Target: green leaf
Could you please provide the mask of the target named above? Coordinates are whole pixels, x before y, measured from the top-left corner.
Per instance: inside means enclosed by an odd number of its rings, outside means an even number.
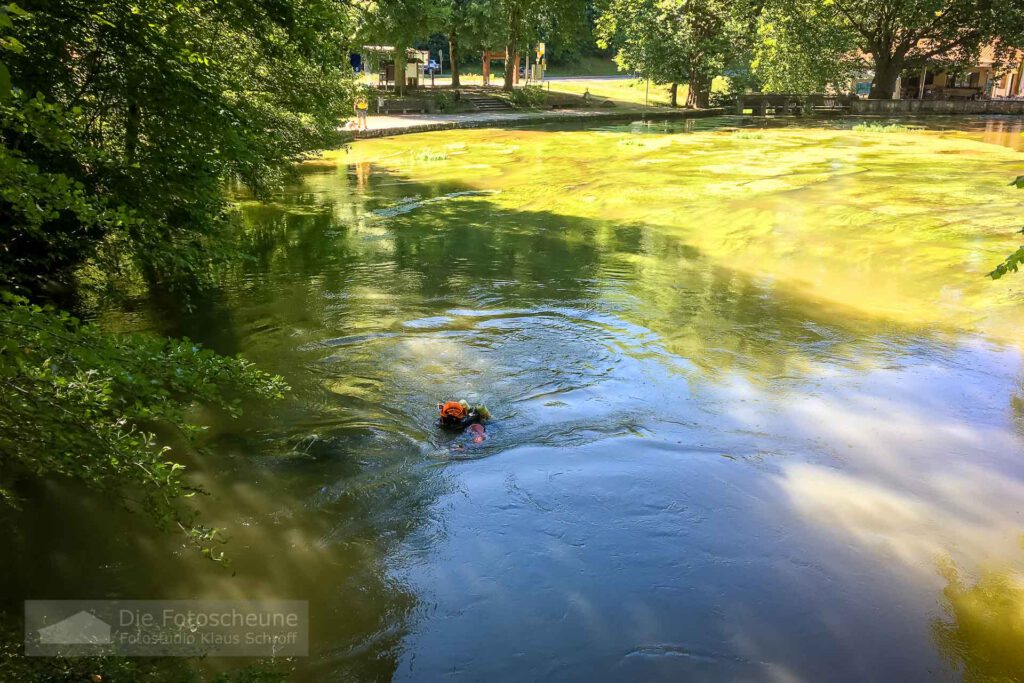
[[[997,280],[1011,272],[1016,273],[1024,263],[1024,245],[1009,256],[992,271],[987,275],[994,280]]]

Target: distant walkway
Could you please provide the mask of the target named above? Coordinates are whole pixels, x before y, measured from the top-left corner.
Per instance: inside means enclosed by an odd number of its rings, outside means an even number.
[[[546,111],[476,112],[452,114],[422,114],[369,116],[368,121],[368,130],[351,132],[356,139],[385,137],[413,133],[454,129],[513,126],[525,124],[576,121],[628,120],[632,119],[655,120],[717,116],[726,112],[722,109],[689,110],[685,109],[617,107],[593,109],[565,109]]]
[[[616,74],[614,75],[579,75],[553,76],[545,75],[544,81],[572,81],[576,80],[595,81],[605,81],[628,80],[636,78],[636,76],[629,74]]]

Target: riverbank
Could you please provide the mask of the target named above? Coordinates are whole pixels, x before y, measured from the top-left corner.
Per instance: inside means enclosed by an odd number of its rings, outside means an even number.
[[[986,114],[1005,115],[1024,115],[1024,100],[888,100],[870,99],[852,101],[850,110],[850,114],[903,116],[908,115],[982,115]]]
[[[565,109],[545,111],[511,111],[446,114],[383,115],[370,117],[368,131],[349,131],[353,139],[381,138],[407,134],[455,129],[496,128],[579,120],[584,121],[665,120],[715,117],[732,113],[722,108],[697,110],[663,108],[618,107],[605,109]],[[969,109],[971,114],[1024,115],[1024,102],[924,102],[924,108],[920,102],[892,101],[895,105],[917,105],[913,106],[870,106],[875,100],[866,100],[851,113],[855,116],[864,116],[870,120],[873,116],[909,117],[963,115],[962,108]]]
[[[483,112],[452,114],[422,114],[373,116],[368,119],[368,130],[352,131],[353,139],[379,138],[414,133],[444,130],[499,127],[570,121],[574,120],[601,121],[630,119],[657,120],[699,118],[723,115],[726,110],[719,108],[698,110],[682,109],[662,109],[617,107],[606,109],[567,109],[544,111]]]

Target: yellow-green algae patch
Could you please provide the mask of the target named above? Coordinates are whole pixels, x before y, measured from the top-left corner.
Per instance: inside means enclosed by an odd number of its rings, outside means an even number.
[[[641,225],[689,246],[709,262],[771,281],[777,288],[851,312],[913,326],[938,326],[946,330],[984,332],[1001,339],[1016,341],[1022,320],[1021,285],[1014,278],[992,283],[984,274],[1019,242],[1014,232],[1024,223],[1024,196],[1006,185],[1024,166],[1021,153],[958,134],[911,130],[880,135],[851,130],[775,129],[744,136],[730,130],[667,135],[601,131],[482,130],[438,132],[360,142],[327,156],[341,165],[361,163],[417,183],[490,191],[481,210],[546,212],[552,215],[610,222],[622,226]],[[443,160],[417,161],[440,150],[448,151]]]
[[[1024,668],[1024,648],[1020,647],[1024,639],[1024,575],[1010,568],[984,568],[976,582],[972,584],[964,578],[952,563],[945,563],[942,568],[947,584],[943,592],[948,618],[934,620],[933,634],[940,651],[951,667],[967,683],[1002,681],[1017,681]]]

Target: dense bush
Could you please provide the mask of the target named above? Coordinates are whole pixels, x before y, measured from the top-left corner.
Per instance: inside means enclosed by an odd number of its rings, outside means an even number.
[[[525,87],[515,89],[508,94],[511,102],[516,108],[542,108],[547,106],[548,102],[548,98],[547,93],[544,89],[537,86],[523,86]]]
[[[194,493],[182,478],[184,467],[168,459],[168,448],[160,443],[150,429],[157,424],[176,424],[187,437],[199,428],[187,418],[189,407],[198,401],[237,415],[244,397],[278,398],[286,388],[281,380],[260,372],[244,360],[222,357],[188,342],[152,336],[108,334],[94,325],[84,325],[65,312],[28,303],[25,299],[6,294],[0,312],[0,443],[0,501],[17,506],[16,484],[21,477],[61,477],[76,480],[110,495],[110,499],[149,513],[164,525],[178,525],[201,545],[210,540],[210,531],[197,526],[177,507],[177,501]]]
[[[21,5],[0,5],[0,265],[6,291],[0,297],[0,501],[17,504],[19,480],[58,477],[79,481],[155,516],[164,525],[179,525],[200,545],[210,540],[211,531],[195,524],[179,503],[192,492],[151,427],[162,424],[193,432],[188,409],[196,401],[236,412],[242,397],[276,398],[284,384],[241,360],[219,357],[186,341],[109,334],[47,304],[75,304],[82,272],[96,282],[115,275],[187,298],[190,290],[205,285],[209,267],[231,240],[220,239],[231,210],[225,187],[236,180],[261,196],[275,187],[299,158],[339,141],[338,117],[351,110],[352,74],[348,66],[349,6],[334,0],[24,0]]]
[[[452,112],[455,108],[455,95],[453,91],[449,90],[436,90],[433,94],[437,111],[442,112]]]

